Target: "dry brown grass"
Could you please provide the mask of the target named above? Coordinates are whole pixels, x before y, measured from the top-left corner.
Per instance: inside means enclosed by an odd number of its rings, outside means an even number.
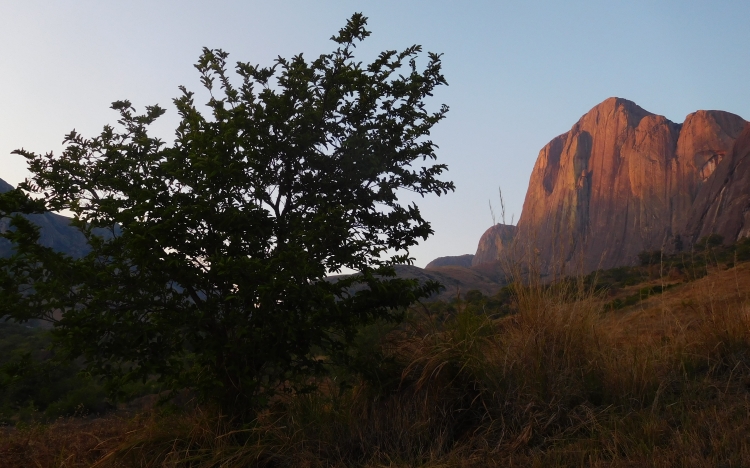
[[[603,300],[576,282],[550,287],[539,284],[516,287],[517,314],[498,319],[464,310],[446,321],[417,310],[409,322],[383,339],[380,351],[390,360],[381,373],[394,375],[390,384],[361,381],[343,391],[331,381],[324,381],[316,394],[292,396],[260,415],[253,424],[239,427],[211,412],[198,410],[169,415],[152,412],[128,420],[114,418],[84,422],[69,421],[0,435],[0,455],[7,466],[88,466],[98,459],[98,466],[178,467],[223,467],[268,466],[278,467],[357,466],[369,467],[598,466],[603,467],[750,466],[750,303],[745,289],[750,285],[750,265],[741,265],[674,288],[629,309],[603,313]]]
[[[126,437],[130,424],[126,419],[114,416],[104,418],[88,419],[75,418],[57,421],[47,425],[37,424],[19,428],[5,428],[0,430],[0,465],[4,468],[53,467],[89,467],[106,455]]]

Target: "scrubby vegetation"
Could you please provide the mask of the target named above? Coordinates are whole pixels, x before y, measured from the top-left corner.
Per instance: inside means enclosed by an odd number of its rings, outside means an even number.
[[[704,277],[713,269],[730,268],[739,263],[750,261],[750,239],[746,238],[734,244],[724,244],[721,236],[713,235],[701,238],[688,252],[683,250],[681,241],[675,243],[680,249],[674,248],[671,252],[655,251],[644,251],[639,254],[639,266],[625,266],[603,271],[596,271],[586,276],[584,280],[587,285],[593,287],[598,291],[605,291],[613,299],[606,305],[606,309],[620,309],[624,307],[631,306],[656,294],[660,294],[677,285]]]
[[[73,363],[57,359],[51,348],[51,341],[46,331],[29,326],[4,321],[0,326],[0,424],[14,424],[26,422],[41,416],[52,419],[62,416],[70,416],[76,413],[88,413],[104,411],[108,407],[103,389],[95,381],[80,374],[80,367]]]
[[[63,417],[101,414],[114,408],[116,402],[111,399],[100,381],[87,374],[80,363],[67,360],[56,352],[48,330],[38,327],[10,322],[0,322],[0,425],[22,425],[37,422],[47,422]],[[158,391],[154,381],[143,383],[135,383],[119,388],[117,394],[125,401]]]
[[[636,305],[614,310],[606,306],[612,299],[585,278],[551,285],[515,283],[492,298],[470,291],[454,302],[413,306],[403,324],[375,324],[362,329],[352,353],[352,366],[332,369],[314,393],[281,395],[251,423],[239,424],[208,406],[152,407],[134,416],[87,420],[61,420],[48,425],[28,425],[0,436],[0,456],[12,466],[88,466],[100,460],[99,466],[552,466],[747,466],[750,462],[750,417],[750,299],[745,285],[750,284],[750,264],[739,263],[728,269],[720,262],[707,268],[708,275],[665,289],[662,294],[640,300]],[[652,279],[631,286],[640,290]]]

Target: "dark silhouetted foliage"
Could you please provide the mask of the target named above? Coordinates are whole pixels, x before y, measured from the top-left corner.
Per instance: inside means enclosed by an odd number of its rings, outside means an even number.
[[[346,350],[360,326],[377,320],[398,321],[407,305],[436,291],[440,285],[396,278],[392,265],[410,262],[409,249],[433,232],[415,204],[403,205],[396,196],[405,190],[422,196],[452,192],[454,184],[438,179],[447,166],[433,163],[436,146],[429,138],[432,127],[446,116],[446,105],[430,111],[424,101],[444,82],[439,55],[429,53],[423,70],[417,67],[421,47],[382,52],[372,63],[364,65],[352,55],[356,44],[368,36],[365,17],[355,13],[336,37],[337,50],[308,62],[300,55],[265,68],[240,62],[235,65],[236,77],[227,71],[227,52],[205,49],[196,66],[209,96],[206,116],[195,105],[195,95],[183,87],[174,103],[181,119],[171,147],[149,134],[149,126],[166,111],[157,105],[138,115],[127,100],[112,104],[120,116],[119,127],[106,126],[100,136],[89,139],[71,131],[62,156],[17,151],[28,159],[33,179],[0,198],[0,214],[68,210],[74,214],[73,224],[85,234],[93,250],[77,260],[37,245],[38,230],[18,215],[14,219],[15,230],[4,235],[15,243],[16,254],[0,263],[0,315],[8,314],[17,319],[44,318],[55,322],[54,334],[72,356],[83,356],[89,371],[104,378],[114,390],[131,381],[156,377],[170,389],[190,387],[235,415],[251,414],[281,390],[305,390],[310,377],[326,371],[326,360],[349,356]],[[360,273],[335,281],[324,281],[327,274],[346,269]],[[98,235],[94,229],[108,229],[110,237]]]

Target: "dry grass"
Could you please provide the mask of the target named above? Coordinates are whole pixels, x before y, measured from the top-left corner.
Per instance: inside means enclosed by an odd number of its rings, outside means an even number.
[[[120,417],[111,416],[105,418],[60,420],[48,425],[39,424],[18,428],[8,428],[0,429],[0,466],[5,468],[52,467],[90,467],[113,449],[126,437],[131,423]]]
[[[464,310],[444,322],[424,311],[415,313],[405,326],[386,335],[380,346],[386,359],[380,374],[393,377],[379,383],[362,381],[343,391],[331,381],[323,382],[319,393],[290,397],[259,416],[253,424],[239,427],[207,410],[168,415],[150,412],[136,418],[61,422],[0,435],[0,456],[5,466],[88,466],[99,459],[97,466],[179,467],[228,467],[261,466],[285,467],[350,466],[376,467],[571,466],[631,467],[650,466],[750,466],[750,302],[745,291],[750,282],[750,265],[741,265],[674,288],[629,309],[603,313],[603,300],[575,282],[549,287],[539,284],[516,287],[517,314],[498,319]]]

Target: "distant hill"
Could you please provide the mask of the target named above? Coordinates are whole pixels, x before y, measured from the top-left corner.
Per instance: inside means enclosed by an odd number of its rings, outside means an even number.
[[[2,179],[0,179],[0,193],[3,193],[8,191],[13,190],[13,187]]]
[[[85,238],[78,229],[70,226],[70,218],[52,213],[28,215],[28,218],[35,224],[40,227],[40,243],[45,246],[51,247],[57,251],[62,252],[74,257],[79,257],[86,254],[89,248]],[[7,257],[11,255],[12,251],[11,243],[5,239],[0,238],[0,257]],[[10,219],[3,217],[0,221],[0,233],[7,231],[10,226]],[[14,189],[11,185],[0,178],[0,193]]]
[[[396,265],[395,269],[396,275],[401,278],[416,279],[422,283],[430,280],[440,282],[446,288],[426,301],[445,300],[450,300],[459,295],[465,295],[468,291],[477,290],[486,296],[491,296],[497,293],[506,284],[502,279],[494,278],[477,269],[460,266],[441,266],[424,269],[409,265]],[[350,275],[331,275],[326,280],[334,282],[338,279]],[[353,288],[355,291],[366,286],[360,286]]]
[[[446,256],[437,258],[433,260],[425,266],[425,269],[429,269],[438,267],[449,266],[455,266],[470,267],[472,263],[474,256],[473,254],[464,254],[466,255],[454,256]]]
[[[442,292],[430,299],[435,300],[450,300],[460,294],[463,296],[467,291],[476,290],[487,296],[491,296],[497,293],[501,288],[504,283],[499,282],[477,270],[460,266],[447,266],[433,267],[429,269],[422,269],[414,266],[400,265],[396,267],[396,274],[402,278],[414,278],[421,281],[432,280],[440,282],[445,288]]]

